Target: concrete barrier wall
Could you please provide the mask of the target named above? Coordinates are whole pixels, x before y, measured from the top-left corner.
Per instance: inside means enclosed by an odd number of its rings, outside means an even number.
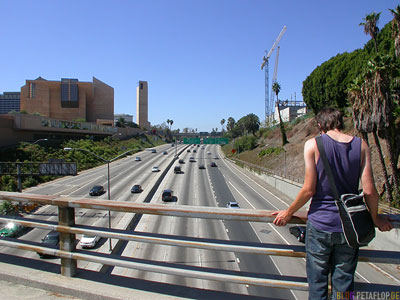
[[[302,184],[298,183],[282,177],[276,175],[263,173],[262,172],[258,172],[251,168],[243,164],[243,168],[260,178],[267,183],[278,190],[286,195],[291,198],[294,199],[301,188]]]

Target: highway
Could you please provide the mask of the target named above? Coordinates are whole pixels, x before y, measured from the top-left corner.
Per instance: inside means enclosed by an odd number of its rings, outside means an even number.
[[[184,161],[181,174],[174,174],[173,170],[178,161],[169,169],[150,202],[162,204],[161,196],[163,189],[172,189],[174,194],[174,201],[165,203],[165,205],[193,205],[198,206],[225,207],[229,201],[237,201],[241,208],[278,210],[287,208],[289,201],[281,198],[270,192],[265,184],[222,157],[219,146],[215,145],[188,146],[178,145],[176,151],[183,151],[180,156]],[[129,242],[124,245],[121,255],[133,258],[145,259],[178,264],[188,268],[192,266],[277,275],[305,277],[305,259],[271,256],[252,255],[240,253],[205,250],[133,242]],[[281,244],[302,245],[289,232],[287,227],[276,227],[271,224],[255,223],[144,215],[134,230],[141,232],[147,232],[214,239]],[[163,145],[156,148],[158,153],[143,151],[110,164],[111,200],[138,202],[143,201],[143,194],[132,194],[129,189],[135,184],[140,184],[144,190],[151,189],[161,172],[151,172],[152,166],[158,166],[162,172],[173,159],[176,150],[169,145]],[[307,292],[273,288],[265,288],[202,280],[186,277],[152,273],[116,267],[109,271],[113,274],[205,289],[257,296],[273,299],[307,299]],[[93,185],[103,185],[107,192],[107,164],[93,169],[82,172],[77,176],[70,176],[27,190],[30,193],[68,196],[89,198],[88,192]],[[359,263],[355,281],[388,284],[395,284],[392,278],[385,276],[368,263]],[[108,212],[83,209],[75,209],[77,224],[108,227]],[[57,210],[53,207],[42,207],[29,217],[52,221],[57,221]],[[19,238],[34,241],[40,241],[48,231],[33,229]],[[28,257],[35,259],[40,259],[37,254],[1,247],[0,252]],[[124,217],[123,213],[111,212],[111,222],[113,229]],[[101,266],[93,263],[78,262],[78,267],[94,270],[100,270]],[[109,243],[103,239],[92,251],[107,251],[109,247],[99,247]],[[92,198],[107,199],[107,193]],[[138,162],[133,159],[139,155],[142,160]],[[188,162],[191,156],[195,157],[195,162]],[[211,162],[216,162],[217,167],[210,167]],[[205,169],[199,169],[199,164],[204,164]],[[53,259],[56,264],[60,259]],[[167,151],[166,155],[161,153]]]

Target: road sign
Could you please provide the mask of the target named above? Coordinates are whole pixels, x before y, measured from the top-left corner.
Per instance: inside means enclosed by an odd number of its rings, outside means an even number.
[[[227,144],[229,143],[229,139],[227,138],[204,138],[203,140],[203,144],[219,144],[224,145],[222,144]]]
[[[200,144],[200,138],[184,138],[183,140],[184,144]]]

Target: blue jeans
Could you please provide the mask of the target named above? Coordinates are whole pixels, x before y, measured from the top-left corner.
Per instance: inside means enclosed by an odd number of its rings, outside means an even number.
[[[332,299],[341,298],[337,297],[338,293],[342,295],[346,292],[353,291],[354,275],[356,269],[358,258],[358,249],[351,248],[347,244],[343,233],[321,231],[317,229],[308,221],[306,232],[306,264],[307,278],[309,286],[309,300],[319,300],[328,299],[328,282],[329,274],[331,271],[332,293]]]

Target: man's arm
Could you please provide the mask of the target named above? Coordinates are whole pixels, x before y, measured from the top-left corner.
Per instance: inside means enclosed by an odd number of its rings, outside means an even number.
[[[378,204],[379,196],[375,186],[371,164],[371,157],[370,150],[367,144],[362,140],[361,156],[362,154],[361,181],[365,199],[374,222],[378,226],[379,230],[383,231],[387,231],[392,230],[393,226],[388,219],[378,216]]]
[[[300,190],[294,201],[287,210],[278,211],[273,213],[276,217],[273,223],[278,226],[285,226],[292,217],[294,213],[300,209],[304,204],[308,202],[310,198],[314,195],[316,189],[317,177],[315,158],[316,156],[316,150],[317,148],[315,139],[309,139],[305,144],[304,149],[305,171],[305,175],[303,187]]]

